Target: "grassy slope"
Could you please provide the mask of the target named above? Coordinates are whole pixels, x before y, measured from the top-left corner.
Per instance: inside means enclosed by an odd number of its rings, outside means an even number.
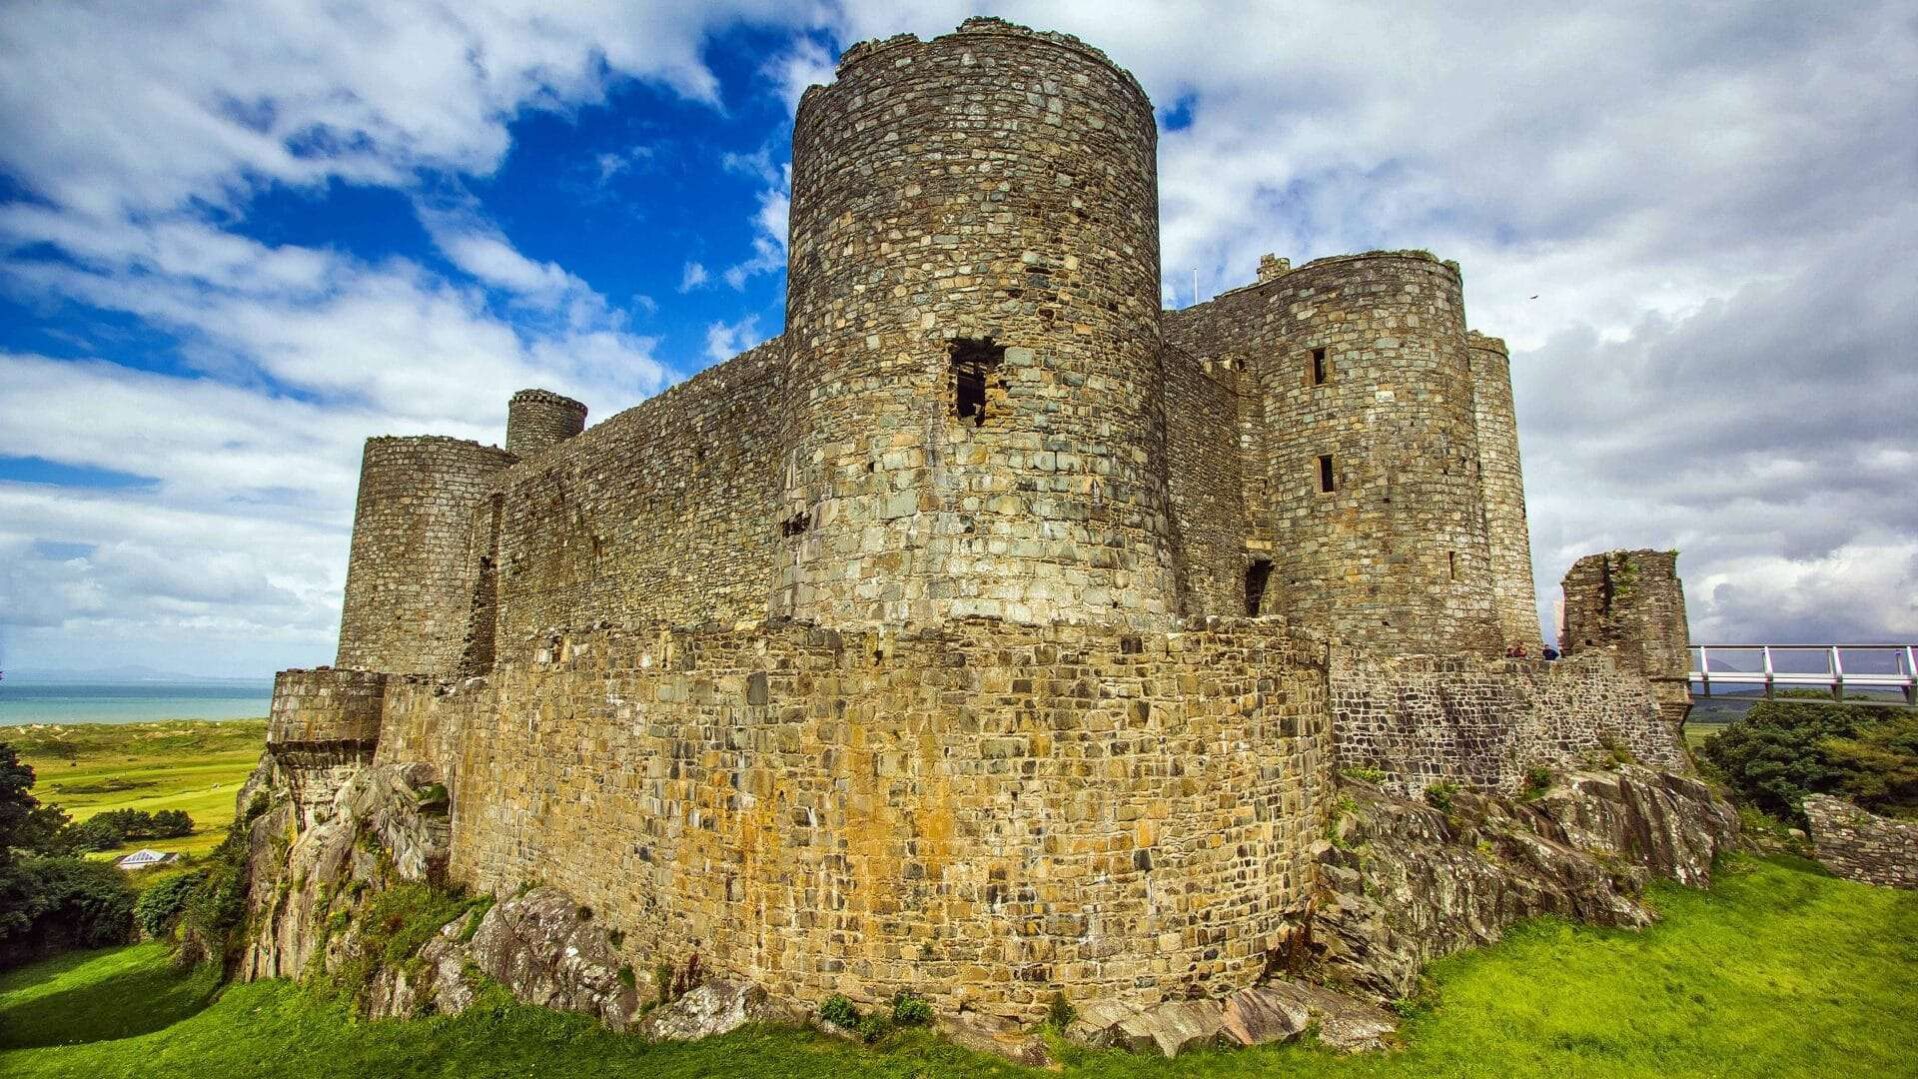
[[[195,833],[182,839],[133,841],[111,856],[147,846],[189,854],[203,854],[218,845],[233,816],[236,791],[257,762],[265,740],[264,720],[180,721],[133,724],[71,724],[0,728],[0,741],[10,741],[36,772],[35,795],[44,802],[57,803],[78,821],[108,809],[185,810],[195,822]],[[77,793],[70,788],[98,785],[112,778],[144,785],[106,793]]]
[[[1918,1068],[1906,1045],[1918,1008],[1918,896],[1837,881],[1804,864],[1740,859],[1727,865],[1710,894],[1662,886],[1656,896],[1667,920],[1643,934],[1582,928],[1547,919],[1522,927],[1499,947],[1438,964],[1442,1004],[1406,1025],[1411,1047],[1395,1054],[1339,1058],[1307,1046],[1193,1054],[1172,1062],[1068,1048],[1066,1073],[1081,1076],[1818,1076],[1912,1076]],[[205,993],[204,976],[170,973],[154,945],[44,962],[0,980],[0,1044],[87,1043],[0,1052],[0,1073],[18,1077],[171,1076],[662,1076],[724,1075],[817,1076],[1012,1075],[1018,1070],[911,1033],[872,1051],[793,1030],[757,1029],[698,1044],[653,1046],[604,1032],[582,1018],[502,1003],[452,1018],[359,1023],[315,993],[284,982],[233,986],[211,1006],[186,1017]],[[152,1032],[114,1041],[129,1025]]]

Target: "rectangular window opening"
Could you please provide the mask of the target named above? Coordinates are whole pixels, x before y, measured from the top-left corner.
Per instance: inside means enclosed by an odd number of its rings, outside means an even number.
[[[1260,616],[1263,599],[1272,569],[1272,563],[1265,559],[1256,559],[1247,567],[1245,575],[1245,593],[1246,613],[1248,617]]]
[[[1322,493],[1329,493],[1335,491],[1335,481],[1333,457],[1329,455],[1322,455],[1317,458],[1318,466],[1319,488]]]
[[[1457,580],[1458,575],[1457,566],[1456,552],[1448,552],[1448,567],[1451,580]]]
[[[1322,385],[1327,382],[1329,371],[1326,348],[1316,348],[1311,350],[1311,377],[1313,385]]]
[[[954,339],[951,348],[953,415],[963,422],[970,421],[976,426],[983,426],[987,418],[988,396],[1006,351],[1006,347],[997,345],[990,339],[962,339]]]

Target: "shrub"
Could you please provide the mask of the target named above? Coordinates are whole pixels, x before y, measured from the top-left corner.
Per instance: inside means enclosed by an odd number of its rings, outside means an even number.
[[[125,831],[111,815],[103,813],[80,823],[69,826],[61,834],[58,845],[66,852],[81,853],[113,850],[123,845],[127,838]]]
[[[901,1026],[909,1026],[924,1025],[932,1021],[933,1015],[930,1003],[923,998],[902,990],[894,999],[892,1017],[894,1023]]]
[[[1449,814],[1453,810],[1455,796],[1459,793],[1460,787],[1458,783],[1448,780],[1442,780],[1426,786],[1423,797],[1428,804],[1442,812]]]
[[[1387,778],[1387,774],[1381,769],[1366,767],[1353,767],[1342,770],[1342,775],[1350,779],[1374,785],[1380,785]]]
[[[1552,770],[1548,767],[1541,765],[1534,765],[1527,770],[1521,796],[1524,800],[1536,800],[1550,789],[1554,778]]]
[[[95,948],[126,943],[132,934],[135,894],[122,873],[110,864],[68,857],[34,857],[0,868],[0,941],[5,944],[0,953],[8,962],[72,948]]]
[[[857,1025],[857,1031],[863,1040],[869,1043],[876,1042],[892,1029],[892,1025],[887,1016],[879,1012],[872,1012],[860,1018]]]
[[[821,1019],[841,1028],[849,1030],[857,1030],[860,1022],[860,1013],[850,1000],[843,995],[835,994],[827,999],[820,1007],[818,1013]]]
[[[636,975],[631,965],[622,965],[617,972],[617,977],[621,985],[628,990],[635,990],[637,984]]]
[[[1045,1024],[1056,1032],[1063,1034],[1077,1016],[1077,1010],[1067,999],[1062,991],[1056,991],[1048,1004]]]
[[[162,938],[170,932],[183,913],[188,902],[204,874],[190,873],[169,878],[153,885],[141,893],[134,907],[134,917],[142,932],[152,938]]]
[[[156,838],[177,838],[191,835],[194,829],[194,824],[189,814],[180,810],[161,810],[152,814],[152,836]]]
[[[668,963],[662,962],[657,965],[653,974],[658,1003],[662,1004],[669,1003],[673,998],[672,994],[673,982],[673,967]]]
[[[1824,793],[1848,797],[1877,812],[1898,815],[1918,814],[1918,714],[1906,710],[1806,700],[1783,699],[1763,702],[1704,742],[1703,754],[1723,778],[1737,800],[1779,818],[1804,823],[1800,805],[1807,794]]]

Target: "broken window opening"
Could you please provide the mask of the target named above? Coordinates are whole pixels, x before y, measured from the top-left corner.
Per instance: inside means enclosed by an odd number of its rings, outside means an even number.
[[[1317,458],[1319,478],[1319,488],[1322,493],[1329,493],[1335,491],[1335,479],[1333,459],[1332,455],[1321,455]]]
[[[1311,350],[1311,377],[1313,385],[1324,385],[1328,380],[1329,368],[1327,358],[1327,350],[1323,348],[1316,348]]]
[[[781,525],[781,534],[786,537],[794,537],[805,533],[809,526],[809,514],[802,512],[786,519]]]
[[[1005,355],[1006,348],[995,344],[991,339],[962,339],[954,340],[951,347],[953,414],[963,422],[969,420],[976,426],[983,426],[987,420],[988,392],[997,376],[997,370]]]
[[[1245,575],[1245,600],[1247,617],[1255,617],[1260,615],[1264,595],[1272,568],[1272,563],[1265,559],[1255,559],[1247,568]]]
[[[1454,580],[1458,579],[1456,552],[1448,552],[1448,567],[1450,579]]]

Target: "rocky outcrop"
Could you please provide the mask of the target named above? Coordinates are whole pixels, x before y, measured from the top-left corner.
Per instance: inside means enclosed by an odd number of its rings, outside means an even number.
[[[417,764],[365,766],[339,789],[323,820],[300,832],[301,806],[281,789],[270,810],[253,822],[249,835],[251,934],[241,961],[242,978],[299,977],[311,970],[319,951],[332,943],[332,931],[372,894],[400,884],[415,883],[438,887],[443,883],[449,833],[436,772],[429,765]],[[249,798],[253,790],[273,791],[271,776],[243,790]]]
[[[1803,807],[1818,861],[1838,876],[1870,884],[1918,890],[1918,821],[1904,821],[1878,816],[1844,800],[1824,795],[1812,795],[1804,800]]]
[[[618,1031],[629,1029],[638,1015],[640,999],[631,967],[625,967],[607,932],[567,894],[550,888],[537,887],[491,906],[469,936],[460,922],[448,925],[419,952],[428,975],[413,990],[412,1010],[420,1010],[417,1002],[431,1001],[432,1010],[445,1015],[463,1010],[473,998],[472,974],[482,975],[509,988],[518,999],[536,1005],[592,1015]]]
[[[753,1022],[788,1021],[794,1018],[788,1011],[773,1002],[763,987],[733,981],[710,981],[695,987],[677,999],[652,1011],[638,1025],[638,1034],[657,1040],[693,1040],[725,1034]]]
[[[1198,1047],[1222,1045],[1248,1046],[1296,1040],[1315,1028],[1321,1044],[1344,1051],[1384,1048],[1397,1029],[1397,1018],[1378,1006],[1317,985],[1293,981],[1273,981],[1234,993],[1222,1000],[1204,999],[1167,1002],[1144,1009],[1113,1001],[1088,1005],[1067,1031],[1069,1037],[1091,1045],[1170,1057]]]
[[[1644,885],[1656,875],[1699,887],[1708,884],[1713,857],[1730,846],[1738,833],[1735,813],[1700,783],[1688,778],[1629,766],[1616,772],[1576,773],[1558,778],[1547,792],[1529,801],[1458,791],[1444,808],[1392,797],[1361,782],[1343,786],[1339,813],[1318,849],[1322,886],[1312,905],[1298,914],[1300,950],[1294,962],[1315,978],[1383,1004],[1413,994],[1421,967],[1442,955],[1495,942],[1518,919],[1554,913],[1598,925],[1646,926],[1655,916],[1640,900]]]

